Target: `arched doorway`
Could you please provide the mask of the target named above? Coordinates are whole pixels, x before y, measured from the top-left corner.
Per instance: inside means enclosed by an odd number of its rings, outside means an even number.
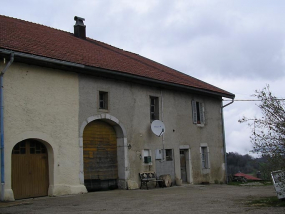
[[[84,184],[88,191],[100,190],[105,189],[114,189],[118,187],[118,171],[117,148],[117,138],[116,133],[113,127],[109,124],[101,120],[95,120],[87,124],[83,132],[83,147],[84,169]]]
[[[48,195],[49,180],[48,169],[48,157],[47,150],[44,144],[36,140],[32,139],[27,139],[16,144],[12,151],[12,187],[14,194],[14,198],[17,199],[44,196]]]

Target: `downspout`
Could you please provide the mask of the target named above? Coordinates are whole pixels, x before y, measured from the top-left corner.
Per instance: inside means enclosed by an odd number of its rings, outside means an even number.
[[[161,119],[163,123],[164,112],[163,111],[163,97],[162,88],[161,90]],[[161,162],[165,161],[165,155],[164,140],[164,132],[162,135],[162,141],[163,151],[162,149],[163,160]],[[162,131],[165,132],[165,130]]]
[[[225,167],[226,184],[228,184],[227,166],[226,148],[225,133],[224,122],[223,109],[228,106],[234,102],[234,97],[231,102],[221,107],[222,122],[223,138],[224,155]]]
[[[1,105],[0,114],[0,126],[1,138],[1,160],[1,201],[4,201],[5,181],[5,174],[4,155],[4,108],[3,89],[3,77],[5,73],[12,63],[13,63],[14,59],[14,53],[11,53],[10,61],[7,64],[0,74],[0,107]]]

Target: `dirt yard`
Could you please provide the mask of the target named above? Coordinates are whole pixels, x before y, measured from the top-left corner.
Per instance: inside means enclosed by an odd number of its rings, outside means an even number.
[[[218,185],[184,185],[182,186],[176,186],[168,188],[158,188],[146,190],[119,190],[95,192],[86,194],[58,197],[45,197],[33,199],[29,199],[12,202],[4,202],[0,203],[0,213],[44,213],[48,214],[53,213],[55,214],[60,213],[92,213],[115,214],[124,213],[149,214],[154,213],[158,214],[173,213],[185,214],[194,213],[209,213],[213,214],[220,213],[256,213],[260,214],[265,213],[285,213],[285,207],[260,207],[257,205],[249,205],[248,202],[252,200],[270,196],[277,196],[273,186],[240,186]]]

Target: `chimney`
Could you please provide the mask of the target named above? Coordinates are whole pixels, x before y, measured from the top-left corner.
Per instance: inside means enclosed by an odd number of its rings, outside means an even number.
[[[84,20],[85,22],[85,19],[77,16],[75,16],[74,19],[76,22],[74,26],[74,35],[79,38],[84,39],[86,39],[86,27],[83,22]]]

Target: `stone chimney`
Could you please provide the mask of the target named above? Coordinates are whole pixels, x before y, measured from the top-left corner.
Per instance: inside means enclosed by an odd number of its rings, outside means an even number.
[[[86,39],[86,27],[83,22],[84,20],[85,22],[85,19],[80,17],[75,16],[74,19],[76,22],[74,26],[74,35],[77,37],[82,39]]]

